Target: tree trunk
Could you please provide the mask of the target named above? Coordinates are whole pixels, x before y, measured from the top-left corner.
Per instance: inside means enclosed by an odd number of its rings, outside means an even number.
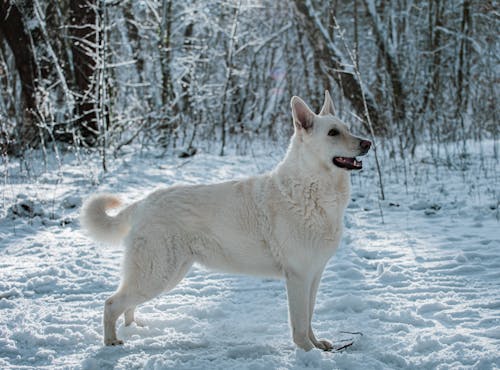
[[[98,121],[98,102],[96,98],[96,88],[95,73],[99,52],[97,23],[98,11],[98,5],[97,0],[70,0],[70,35],[72,39],[72,44],[71,46],[76,88],[78,89],[76,99],[76,125],[83,141],[85,145],[93,146],[97,144],[97,138],[99,134]]]
[[[171,60],[172,56],[171,49],[171,35],[172,13],[172,0],[162,0],[162,14],[158,44],[161,70],[162,79],[161,84],[161,106],[157,107],[161,114],[161,124],[159,127],[162,132],[160,140],[164,147],[168,147],[171,142],[175,148],[176,143],[174,135],[175,131],[179,124],[178,115],[178,107],[174,98],[174,94],[173,83],[171,73]]]
[[[36,91],[38,86],[39,80],[43,78],[41,69],[37,68],[37,63],[33,47],[32,36],[27,32],[21,11],[16,4],[8,0],[0,0],[0,30],[8,44],[14,56],[16,68],[18,72],[22,88],[22,94],[24,102],[24,109],[23,120],[17,128],[15,148],[8,148],[9,152],[17,152],[21,147],[37,145],[39,138],[35,115],[36,107]]]
[[[221,144],[220,155],[223,157],[226,143],[226,134],[228,122],[227,123],[226,107],[231,105],[230,101],[228,105],[228,100],[232,100],[228,93],[234,87],[233,72],[234,67],[233,60],[233,56],[236,34],[241,3],[240,0],[234,10],[234,16],[230,36],[226,60],[226,77],[222,93],[222,99],[220,115],[221,123]]]
[[[460,42],[458,59],[459,61],[457,75],[457,102],[456,106],[457,108],[456,115],[458,116],[461,111],[467,111],[469,91],[470,59],[469,53],[470,53],[469,41],[472,23],[470,12],[470,0],[464,0],[462,16]]]
[[[370,18],[372,27],[378,48],[383,58],[386,71],[389,74],[392,91],[393,118],[400,122],[404,121],[406,112],[405,105],[406,95],[403,87],[399,65],[389,43],[389,36],[387,31],[384,27],[375,7],[374,1],[368,0],[364,0],[365,6]]]
[[[132,10],[133,2],[124,2],[121,9],[122,9],[125,20],[125,24],[130,45],[132,51],[132,55],[136,63],[135,62],[140,83],[144,82],[143,81],[143,74],[145,61],[142,54],[141,45],[141,37],[139,33],[139,27],[140,21],[136,20],[134,14]]]
[[[170,68],[171,60],[171,34],[172,12],[172,0],[163,0],[162,19],[160,27],[160,59],[162,74],[162,105],[165,107],[172,103],[173,95],[173,87]]]
[[[347,65],[351,65],[354,61],[349,61],[341,55],[323,26],[308,1],[299,0],[295,0],[296,9],[298,10],[302,23],[314,53],[315,58],[320,59],[326,67],[332,70],[331,76],[336,82],[342,90],[345,96],[356,110],[360,116],[364,117],[363,126],[369,131],[366,114],[369,113],[375,134],[381,135],[385,133],[386,129],[381,112],[373,99],[371,94],[365,89],[365,93],[363,98],[362,87],[354,72],[348,70]],[[366,102],[366,110],[365,108],[364,99]]]
[[[190,104],[191,106],[190,88],[194,61],[190,61],[190,65],[188,69],[181,79],[182,98],[183,104],[183,110],[188,111],[191,109]],[[184,38],[183,47],[185,55],[192,55],[192,45],[193,31],[194,25],[192,21],[186,27],[184,33]]]

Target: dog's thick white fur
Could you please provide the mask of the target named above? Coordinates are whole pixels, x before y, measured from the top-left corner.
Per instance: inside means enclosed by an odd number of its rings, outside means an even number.
[[[325,265],[338,247],[342,232],[344,210],[350,198],[350,171],[335,164],[333,158],[351,159],[368,151],[370,142],[351,135],[345,125],[336,117],[330,95],[325,91],[325,103],[319,115],[315,115],[299,97],[292,97],[291,103],[295,130],[285,158],[272,172],[259,176],[211,185],[175,186],[154,192],[142,200],[130,205],[113,217],[107,214],[106,209],[121,205],[117,197],[107,194],[93,196],[85,202],[82,211],[81,222],[95,240],[113,243],[124,241],[125,249],[121,283],[116,293],[106,300],[104,311],[104,343],[109,346],[124,343],[116,337],[116,320],[124,313],[125,325],[133,323],[135,307],[176,286],[195,262],[223,271],[285,278],[288,298],[290,322],[295,343],[306,351],[315,347],[325,350],[333,348],[330,342],[316,338],[310,325],[318,287]]]

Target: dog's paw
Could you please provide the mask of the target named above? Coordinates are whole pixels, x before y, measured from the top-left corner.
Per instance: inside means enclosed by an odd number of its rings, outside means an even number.
[[[298,339],[299,338],[294,338],[294,341],[297,346],[303,350],[307,352],[314,348],[315,347],[312,341],[308,338],[304,338]]]
[[[123,340],[115,339],[111,339],[113,340],[106,340],[105,343],[106,346],[115,346],[122,345],[124,344]]]
[[[326,351],[330,351],[333,349],[333,345],[331,342],[321,339],[323,340],[318,340],[314,343],[316,348]]]

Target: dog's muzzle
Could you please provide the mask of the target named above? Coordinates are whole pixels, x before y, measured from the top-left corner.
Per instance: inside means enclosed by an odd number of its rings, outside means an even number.
[[[358,170],[362,169],[362,161],[358,160],[354,157],[334,157],[333,162],[337,167],[349,170]],[[360,140],[360,154],[358,155],[363,155],[367,154],[370,148],[372,143],[367,140]]]

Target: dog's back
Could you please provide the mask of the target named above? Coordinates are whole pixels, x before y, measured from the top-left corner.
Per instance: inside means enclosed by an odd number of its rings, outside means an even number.
[[[156,234],[162,238],[173,238],[192,253],[195,261],[216,269],[230,272],[274,276],[280,276],[281,272],[269,247],[268,242],[272,230],[266,194],[269,190],[270,176],[259,176],[237,181],[233,181],[210,185],[177,186],[155,192],[142,201],[138,205],[132,226],[139,233],[151,236]]]

